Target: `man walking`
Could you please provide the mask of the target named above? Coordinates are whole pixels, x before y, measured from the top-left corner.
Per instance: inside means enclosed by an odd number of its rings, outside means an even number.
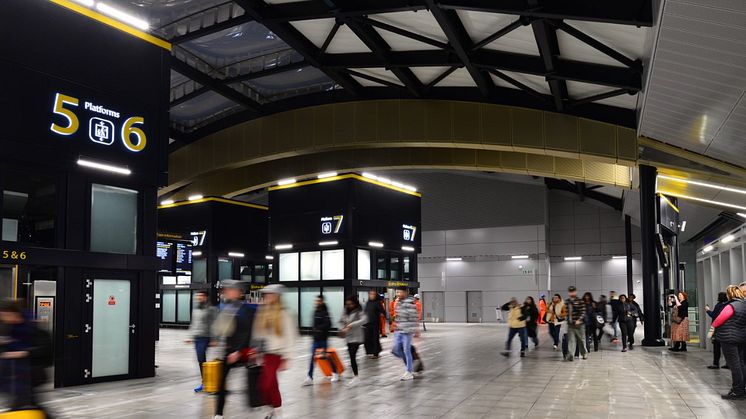
[[[378,294],[374,289],[369,292],[369,299],[366,303],[364,312],[367,318],[368,323],[364,325],[364,344],[366,353],[370,359],[378,359],[381,351],[382,350],[380,340],[380,320],[381,316],[385,316],[385,312],[381,303],[378,298]]]
[[[577,290],[575,286],[568,287],[568,298],[565,302],[569,312],[568,319],[568,352],[566,356],[566,361],[573,361],[576,347],[579,347],[582,359],[587,359],[588,353],[585,343],[585,329],[584,320],[586,312],[586,306],[582,300],[577,297]]]
[[[414,301],[408,294],[407,288],[400,288],[396,290],[397,297],[397,301],[395,312],[395,321],[396,327],[392,352],[397,357],[403,360],[406,366],[406,371],[401,378],[402,382],[414,379],[413,370],[412,343],[413,336],[418,331],[418,313]]]
[[[610,293],[610,298],[609,305],[611,309],[611,324],[614,330],[614,334],[611,340],[612,343],[618,343],[619,329],[620,328],[618,315],[619,309],[619,300],[616,292],[612,290]]]

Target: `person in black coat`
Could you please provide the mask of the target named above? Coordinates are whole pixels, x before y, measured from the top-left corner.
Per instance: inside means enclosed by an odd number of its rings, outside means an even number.
[[[526,319],[526,327],[528,336],[534,343],[535,347],[539,345],[539,341],[537,331],[537,324],[538,320],[539,312],[538,308],[532,296],[528,296],[524,303],[523,310],[522,310]]]
[[[221,294],[225,304],[213,324],[213,336],[221,339],[224,348],[223,355],[223,368],[216,406],[216,416],[222,416],[227,396],[227,378],[232,369],[241,365],[243,354],[250,346],[252,336],[254,319],[256,311],[256,306],[244,302],[243,296],[244,292],[242,282],[235,280],[228,279],[221,281]]]
[[[332,322],[323,295],[318,295],[315,302],[315,309],[313,317],[313,323],[312,332],[313,342],[311,352],[311,358],[307,377],[303,384],[305,386],[313,385],[313,376],[315,360],[315,356],[317,349],[326,352],[328,345],[328,339],[332,326]],[[335,382],[339,380],[339,377],[333,362],[329,362],[333,372],[331,381]]]
[[[728,300],[726,292],[719,292],[717,302],[714,308],[712,310],[707,304],[705,307],[706,313],[712,320],[716,319],[728,303]],[[712,340],[713,346],[713,364],[707,367],[710,369],[720,369],[721,347],[720,341],[717,338],[713,336]],[[722,368],[729,368],[725,364]]]
[[[372,290],[369,293],[369,299],[366,303],[364,310],[368,323],[364,325],[364,332],[365,336],[364,343],[366,354],[373,359],[378,359],[380,353],[382,349],[380,341],[380,318],[386,314],[376,291]]]
[[[582,300],[585,305],[585,318],[584,320],[586,332],[586,347],[589,353],[591,349],[591,342],[593,343],[594,351],[598,352],[599,337],[596,332],[598,327],[596,319],[596,314],[597,306],[592,293],[586,292],[583,296]]]
[[[721,347],[726,360],[731,369],[732,383],[730,391],[721,398],[728,400],[739,400],[746,399],[746,359],[743,358],[746,351],[746,303],[744,295],[736,285],[730,285],[725,289],[729,302],[713,322],[712,326],[715,338],[721,342]]]

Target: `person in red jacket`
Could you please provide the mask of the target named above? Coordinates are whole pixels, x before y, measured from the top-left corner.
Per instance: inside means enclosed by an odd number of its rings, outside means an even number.
[[[539,306],[539,313],[538,324],[544,324],[545,322],[544,318],[547,311],[547,305],[544,294],[542,294],[540,298],[538,306]]]

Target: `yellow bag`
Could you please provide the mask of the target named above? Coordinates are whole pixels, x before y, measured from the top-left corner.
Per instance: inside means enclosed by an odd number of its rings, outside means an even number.
[[[24,410],[22,411],[15,411],[0,413],[0,419],[45,419],[46,415],[40,410]]]
[[[209,393],[216,393],[220,391],[220,385],[222,377],[223,361],[218,360],[204,362],[202,365],[203,387],[203,391]]]

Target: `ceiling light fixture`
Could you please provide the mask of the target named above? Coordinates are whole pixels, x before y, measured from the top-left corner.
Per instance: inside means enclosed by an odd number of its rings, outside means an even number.
[[[687,179],[668,176],[659,174],[658,178],[694,185],[716,189],[731,192],[742,194],[746,194],[746,190],[729,187],[698,181]]]
[[[266,255],[265,258],[267,260],[274,260],[274,256],[272,255]]]
[[[574,256],[570,257],[564,257],[564,260],[567,261],[578,261],[582,260],[582,257],[578,256]]]
[[[714,246],[713,245],[709,245],[705,247],[704,247],[702,251],[703,253],[707,253],[712,251],[714,250]]]
[[[338,241],[334,240],[335,241],[325,241],[319,242],[319,246],[334,246],[338,245]]]
[[[293,245],[291,244],[279,244],[275,246],[276,251],[277,250],[288,250],[293,248]]]
[[[735,238],[735,236],[731,234],[730,234],[721,239],[720,242],[726,244],[732,242]]]
[[[108,4],[99,2],[96,6],[97,10],[114,18],[144,31],[149,30],[149,25],[147,21],[143,20],[123,11],[108,5]]]
[[[727,203],[721,201],[717,201],[694,197],[682,194],[675,193],[671,192],[659,191],[658,192],[669,196],[696,201],[699,202],[707,203],[715,205],[728,207],[741,210],[746,211],[746,207],[738,205]]]
[[[687,222],[685,219],[684,221],[682,221],[680,229],[681,232],[684,232],[686,228]]]
[[[362,175],[365,178],[374,180],[378,180],[380,178],[376,175],[371,173],[365,172],[363,172]]]
[[[368,243],[370,247],[381,248],[385,247],[384,246],[384,244],[380,242],[378,242],[372,241]]]
[[[197,195],[192,195],[188,197],[188,201],[195,201],[200,200],[204,198],[204,196],[200,194],[195,194]]]
[[[202,256],[202,251],[193,251],[192,254],[193,257],[197,257]]]
[[[511,259],[528,259],[529,257],[529,255],[513,255],[512,254]]]
[[[327,173],[322,173],[317,176],[317,179],[323,179],[333,177],[335,177],[339,174],[336,172],[325,172]]]
[[[297,180],[293,178],[289,178],[291,179],[284,179],[277,182],[278,187],[279,186],[283,186],[293,184],[297,182]]]
[[[162,206],[171,205],[175,203],[175,201],[171,199],[167,199],[169,200],[164,200],[160,203]]]
[[[236,252],[229,252],[228,255],[229,257],[240,258],[244,258],[245,256],[245,254],[244,253]]]
[[[415,250],[415,248],[410,246],[402,246],[401,250],[408,252],[414,252]]]
[[[446,260],[449,261],[461,261],[464,260],[460,257],[447,257]]]
[[[90,8],[94,6],[94,0],[74,0],[75,2]]]
[[[737,213],[737,215],[743,218],[746,218],[746,213]]]
[[[128,167],[124,166],[119,166],[88,160],[83,158],[79,158],[76,163],[80,166],[91,168],[114,173],[126,175],[130,175],[132,172]]]
[[[627,259],[627,256],[618,255],[616,256],[612,256],[612,259]]]

